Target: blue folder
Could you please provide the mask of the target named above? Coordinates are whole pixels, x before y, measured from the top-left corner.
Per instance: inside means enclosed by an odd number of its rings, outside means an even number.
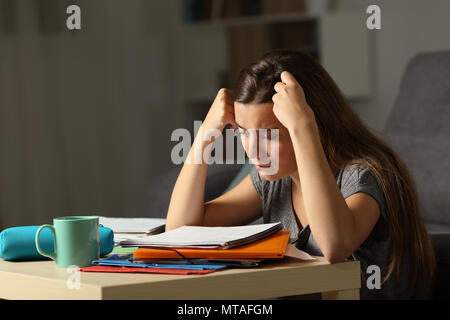
[[[149,264],[137,263],[127,260],[133,256],[131,255],[121,255],[115,254],[105,259],[95,260],[91,263],[96,265],[113,266],[135,267],[146,268],[152,268],[175,269],[200,270],[217,270],[222,269],[228,267],[225,265],[212,265],[190,264],[185,265],[181,264]]]

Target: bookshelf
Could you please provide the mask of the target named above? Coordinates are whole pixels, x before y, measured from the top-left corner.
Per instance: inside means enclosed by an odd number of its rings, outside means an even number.
[[[307,13],[297,12],[299,13],[269,14],[264,14],[252,16],[247,16],[210,19],[206,20],[192,21],[186,21],[186,27],[193,28],[208,28],[229,27],[246,25],[259,24],[281,23],[284,22],[295,22],[311,20],[317,19],[320,16],[317,14]]]
[[[308,1],[296,0],[241,0],[237,1],[213,0],[180,0],[182,11],[180,27],[183,32],[184,41],[182,62],[189,65],[185,70],[186,79],[180,79],[183,88],[182,99],[185,106],[192,111],[205,109],[200,113],[205,115],[220,86],[232,88],[240,69],[248,63],[271,49],[282,48],[297,49],[315,56],[330,74],[348,98],[364,98],[370,94],[369,67],[369,37],[365,22],[366,17],[364,12],[359,12],[336,10],[334,1],[313,0],[324,3],[321,10],[308,11]],[[195,83],[189,81],[193,74],[197,74]],[[196,68],[207,68],[201,72]]]
[[[184,19],[191,22],[218,20],[226,20],[236,18],[258,17],[262,15],[280,14],[303,13],[308,11],[309,1],[301,0],[184,0]],[[331,1],[325,0],[313,0],[315,4],[320,2],[324,4],[327,9]]]

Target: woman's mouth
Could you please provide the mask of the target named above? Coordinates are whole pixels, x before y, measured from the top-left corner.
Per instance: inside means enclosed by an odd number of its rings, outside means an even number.
[[[264,168],[270,168],[270,165],[255,165],[257,164],[254,165],[255,167],[258,171],[263,169]]]

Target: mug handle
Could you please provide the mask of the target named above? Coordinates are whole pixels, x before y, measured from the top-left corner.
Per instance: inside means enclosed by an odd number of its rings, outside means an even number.
[[[35,240],[36,248],[39,253],[43,256],[50,258],[56,261],[56,236],[55,229],[53,225],[45,224],[38,228],[37,232],[36,230]],[[54,253],[47,253],[42,250],[39,243],[39,236],[40,232],[45,228],[49,228],[52,233],[53,233],[54,239]]]

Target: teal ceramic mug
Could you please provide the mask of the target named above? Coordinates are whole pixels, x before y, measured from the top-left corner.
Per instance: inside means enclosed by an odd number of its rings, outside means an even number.
[[[93,260],[99,259],[99,218],[96,216],[70,216],[66,217],[55,218],[52,225],[46,224],[41,226],[36,232],[35,238],[36,248],[39,253],[56,261],[56,266],[61,267],[77,266],[81,268],[91,265]],[[53,253],[45,252],[41,249],[38,241],[40,232],[45,228],[49,228],[53,235],[55,240],[54,247],[55,249]]]

